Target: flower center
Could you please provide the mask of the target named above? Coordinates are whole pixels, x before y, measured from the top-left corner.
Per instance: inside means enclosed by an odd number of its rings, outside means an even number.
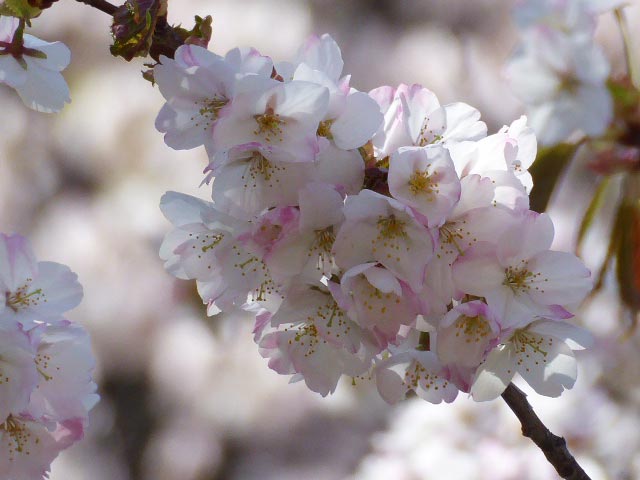
[[[286,121],[280,118],[280,115],[275,113],[272,107],[267,107],[267,108],[264,114],[254,115],[254,118],[257,124],[258,128],[252,133],[263,136],[266,142],[270,142],[275,139],[278,139],[281,143],[282,139],[283,130],[281,126],[282,125],[286,124]]]
[[[405,222],[396,218],[394,215],[387,217],[381,217],[377,222],[378,229],[381,236],[387,239],[406,238],[407,235],[405,229]]]
[[[217,120],[221,109],[229,103],[227,98],[215,96],[210,99],[208,98],[195,104],[200,106],[198,111],[199,115],[205,120],[205,124],[204,128],[205,130]],[[199,123],[195,123],[196,126],[199,126]],[[194,117],[190,118],[193,122]]]
[[[28,293],[29,283],[33,280],[29,277],[26,283],[11,294],[7,291],[6,296],[6,305],[16,313],[21,309],[36,306],[42,302],[42,301],[47,302],[46,297],[41,288]]]
[[[505,269],[505,278],[503,281],[503,285],[508,287],[515,293],[523,293],[531,289],[529,282],[539,274],[535,274],[527,269],[525,261],[525,266],[519,267],[512,267],[510,266]]]
[[[461,335],[465,337],[465,343],[479,343],[485,337],[491,333],[491,329],[488,322],[481,316],[478,315],[473,317],[463,316],[458,319],[455,326],[456,330],[455,336],[460,337]]]
[[[27,448],[27,447],[31,439],[31,433],[23,424],[10,414],[4,423],[0,424],[0,430],[4,430],[9,436],[10,440],[6,446],[9,454],[9,460],[13,462],[15,453],[29,455],[31,453]],[[39,439],[35,438],[34,442],[38,443]]]
[[[425,171],[414,171],[410,177],[408,183],[410,191],[414,195],[424,194],[429,202],[435,199],[435,195],[439,193],[438,184],[437,182],[433,181],[433,176]]]

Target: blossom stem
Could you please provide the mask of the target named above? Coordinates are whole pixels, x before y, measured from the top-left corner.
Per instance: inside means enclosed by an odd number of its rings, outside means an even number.
[[[79,2],[86,4],[112,16],[116,11],[118,7],[105,0],[75,0]]]
[[[526,398],[526,394],[511,382],[502,394],[503,399],[518,418],[522,426],[522,432],[523,436],[530,438],[541,450],[549,462],[563,479],[570,480],[590,480],[590,478],[584,471],[567,448],[565,439],[554,435],[542,422],[536,414]]]
[[[632,83],[636,88],[640,88],[640,73],[638,70],[638,65],[637,60],[634,55],[631,36],[630,35],[628,24],[622,8],[614,9],[615,16],[620,29],[624,47],[627,70],[629,76]]]

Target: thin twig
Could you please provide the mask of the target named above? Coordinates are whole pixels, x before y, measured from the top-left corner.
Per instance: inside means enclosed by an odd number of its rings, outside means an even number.
[[[118,7],[105,0],[75,0],[77,1],[86,4],[95,8],[111,16],[115,13]]]
[[[502,394],[503,399],[518,418],[522,426],[522,432],[523,436],[530,438],[540,449],[562,478],[568,480],[591,480],[568,450],[565,439],[554,435],[540,420],[527,400],[525,394],[511,382]]]

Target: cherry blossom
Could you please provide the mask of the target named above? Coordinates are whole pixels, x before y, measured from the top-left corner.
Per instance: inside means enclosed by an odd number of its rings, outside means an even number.
[[[499,346],[492,350],[478,370],[471,392],[474,399],[478,401],[490,400],[500,395],[516,373],[520,374],[535,391],[545,396],[558,397],[564,389],[572,388],[577,377],[577,366],[573,350],[585,349],[590,343],[590,335],[580,328],[562,321],[550,321],[538,320],[521,329],[511,330]]]
[[[66,266],[51,262],[38,262],[26,238],[16,234],[9,235],[0,233],[0,373],[0,477],[15,480],[29,480],[45,478],[50,465],[59,452],[81,439],[87,426],[89,410],[97,403],[96,385],[92,379],[94,363],[88,334],[79,326],[64,319],[62,315],[79,304],[82,296],[82,289],[75,275]]]
[[[459,391],[470,392],[478,401],[501,392],[484,379],[500,369],[514,371],[504,353],[521,335],[540,335],[542,322],[561,326],[590,289],[590,273],[574,255],[550,250],[554,232],[550,217],[529,211],[529,194],[534,185],[529,171],[538,150],[534,130],[524,115],[490,135],[476,108],[459,102],[442,106],[433,92],[419,85],[377,88],[366,94],[351,88],[351,77],[342,73],[344,65],[339,47],[329,35],[307,39],[293,60],[273,64],[273,72],[259,71],[271,61],[249,49],[223,58],[194,47],[184,47],[173,62],[165,61],[167,70],[187,76],[206,68],[211,79],[234,72],[205,144],[210,160],[203,183],[210,183],[213,203],[174,192],[165,193],[160,208],[174,226],[159,249],[167,270],[178,278],[195,280],[209,315],[240,308],[255,315],[254,339],[270,368],[324,396],[334,392],[343,376],[354,382],[374,380],[382,398],[393,404],[413,392],[431,403],[452,402]],[[167,107],[192,93],[187,81],[174,92],[166,92]],[[192,92],[201,96],[218,90],[213,86]],[[559,393],[546,383],[541,392]],[[572,383],[563,378],[558,384],[570,387]],[[502,374],[500,386],[511,379]]]
[[[506,66],[506,75],[514,92],[526,105],[530,124],[535,131],[539,141],[546,145],[558,143],[572,133],[578,131],[590,136],[603,134],[613,117],[613,103],[605,83],[610,71],[609,65],[602,51],[593,41],[593,17],[578,0],[570,2],[553,2],[563,7],[550,6],[550,12],[543,13],[559,23],[551,28],[547,25],[536,23],[522,33],[523,42]],[[540,11],[532,15],[532,21],[541,22]],[[524,4],[533,6],[534,2]]]
[[[565,319],[573,315],[564,307],[579,303],[591,288],[590,272],[574,254],[549,250],[553,236],[553,224],[546,214],[531,213],[523,215],[511,226],[501,234],[496,243],[479,242],[467,250],[464,256],[459,258],[453,266],[453,277],[455,285],[464,293],[486,298],[489,307],[509,326],[524,326],[538,316],[546,318]]]
[[[37,262],[33,253],[26,239],[18,235],[8,235],[0,233],[0,297],[3,301],[4,309],[0,308],[0,323],[11,324],[17,320],[27,329],[35,325],[35,321],[53,321],[79,304],[82,297],[82,288],[77,280],[77,276],[66,266],[52,262]]]
[[[383,360],[376,364],[375,373],[378,390],[383,399],[389,403],[395,403],[402,399],[406,398],[407,393],[413,391],[421,398],[431,403],[452,402],[458,394],[458,389],[450,380],[450,375],[447,369],[441,365],[435,353],[429,351],[407,350],[407,351],[393,355],[387,359]]]
[[[160,64],[154,68],[154,80],[167,101],[156,118],[156,128],[165,134],[165,143],[173,149],[189,149],[204,145],[211,156],[216,151],[213,147],[213,132],[222,108],[230,102],[237,90],[237,84],[240,79],[251,74],[268,78],[273,67],[269,58],[261,56],[255,49],[245,50],[235,49],[229,52],[224,58],[196,45],[183,45],[176,50],[175,60],[162,56]]]
[[[4,83],[15,89],[27,107],[38,111],[49,113],[60,111],[66,103],[70,102],[69,91],[68,87],[60,72],[66,68],[70,61],[70,51],[62,42],[46,42],[28,34],[23,34],[24,24],[20,25],[20,19],[12,17],[0,17],[0,83]]]

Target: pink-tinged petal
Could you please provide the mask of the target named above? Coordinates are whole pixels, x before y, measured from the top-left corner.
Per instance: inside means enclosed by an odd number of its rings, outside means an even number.
[[[438,130],[443,129],[445,120],[438,98],[434,93],[418,84],[408,85],[400,84],[396,92],[396,98],[401,102],[409,133],[414,144],[419,143],[419,139],[427,134],[434,126]]]
[[[12,235],[8,235],[0,233],[0,290],[14,292],[26,283],[28,279],[33,279],[37,273],[37,265],[36,258],[26,238],[16,234]]]
[[[198,45],[190,44],[184,44],[177,49],[174,55],[175,61],[183,68],[187,68],[191,66],[209,66],[214,63],[219,62],[223,58]],[[161,63],[165,64],[166,57],[160,56]]]
[[[402,285],[388,270],[375,266],[374,262],[353,267],[345,272],[341,280],[342,292],[346,298],[347,313],[357,324],[373,333],[380,348],[386,348],[389,343],[395,341],[402,325],[414,325],[418,311],[418,304],[414,295],[406,285]]]
[[[375,376],[377,389],[381,397],[389,404],[394,404],[404,399],[406,395],[406,389],[404,386],[404,381],[400,372],[396,371],[400,369],[400,367],[394,368],[381,368],[383,367],[375,369]]]
[[[443,106],[446,117],[446,131],[444,134],[444,140],[457,142],[468,140],[479,140],[487,135],[487,128],[485,123],[480,120],[480,112],[476,109],[465,103],[459,102]]]
[[[16,323],[12,325],[7,322],[3,322],[0,331],[0,349],[2,353],[0,357],[0,417],[6,419],[10,414],[23,411],[28,404],[32,391],[37,387],[39,376],[35,362],[36,351],[31,344],[27,335]]]
[[[557,338],[540,335],[528,330],[526,334],[520,333],[519,343],[523,351],[516,350],[517,367],[518,372],[529,385],[539,394],[551,397],[558,397],[566,389],[573,388],[577,375],[577,363],[571,349],[563,342]]]
[[[344,217],[342,210],[344,206],[344,201],[342,195],[331,185],[320,183],[309,183],[304,188],[300,189],[298,202],[301,214],[300,219],[300,228],[306,230],[316,230],[326,228],[333,225],[337,225],[343,221]]]
[[[192,112],[174,110],[167,102],[161,109],[155,121],[155,126],[158,131],[165,133],[164,140],[167,146],[176,150],[191,149],[203,145],[208,138],[205,129],[198,128],[200,119],[194,117]]]
[[[382,292],[387,293],[392,293],[398,296],[402,296],[402,288],[400,283],[392,273],[383,268],[373,266],[373,267],[367,269],[362,272],[370,284]]]
[[[179,226],[199,223],[203,223],[213,209],[213,204],[202,200],[192,196],[176,192],[170,191],[161,196],[160,208],[165,217],[175,226]]]
[[[558,321],[537,321],[527,328],[528,330],[542,336],[548,336],[556,338],[565,343],[573,350],[580,350],[591,347],[594,343],[594,339],[591,333],[587,330],[583,328],[566,322]]]
[[[31,333],[33,342],[37,347],[36,365],[40,374],[38,386],[31,396],[29,406],[25,412],[35,418],[44,418],[55,421],[77,418],[87,418],[88,410],[97,402],[96,385],[91,378],[95,363],[88,334],[82,327],[74,324],[62,324],[58,326],[39,325]]]
[[[349,150],[357,148],[363,145],[370,140],[381,124],[383,120],[383,116],[377,103],[365,93],[361,92],[354,92],[346,97],[346,103],[344,109],[339,117],[335,119],[331,126],[331,131],[336,146],[345,150]]]
[[[495,188],[494,203],[505,207],[516,212],[526,212],[529,208],[529,193],[518,176],[517,178],[513,172],[505,170],[484,171],[483,175],[491,179]]]
[[[489,178],[483,177],[479,175],[469,175],[460,179],[461,192],[459,200],[451,214],[452,219],[471,210],[490,206],[494,196],[494,186]]]
[[[312,176],[313,181],[333,185],[342,194],[354,195],[361,191],[364,179],[364,162],[360,154],[356,151],[347,151],[338,149],[328,142],[320,149],[317,162],[314,165],[314,172]]]
[[[518,266],[521,262],[526,261],[538,254],[550,248],[554,234],[554,229],[553,224],[550,218],[547,214],[540,214],[530,211],[523,213],[518,221],[501,235],[498,242],[497,254],[501,264],[505,266]]]
[[[260,52],[253,48],[248,48],[235,48],[229,51],[225,56],[225,61],[230,65],[238,72],[244,74],[255,74],[268,77],[271,75],[273,68],[273,61],[269,57],[261,55]]]
[[[486,242],[479,242],[467,250],[456,261],[453,265],[453,280],[456,287],[464,293],[482,297],[493,291],[501,286],[504,279],[504,269],[499,263],[496,256],[494,244]]]
[[[342,58],[340,48],[330,35],[325,34],[320,37],[316,36],[309,37],[299,50],[296,59],[298,63],[305,63],[314,69],[325,73],[332,81],[337,81],[341,75],[344,64]]]
[[[477,373],[470,392],[475,401],[486,401],[495,399],[503,392],[511,381],[515,373],[514,361],[512,357],[513,353],[509,347],[497,347],[490,352],[485,361],[478,369]]]
[[[51,463],[57,456],[59,452],[81,438],[84,430],[84,419],[70,419],[54,426],[55,430],[50,431],[45,424],[27,417],[10,416],[0,428],[0,442],[4,448],[0,449],[0,478],[15,480],[29,480],[47,478]]]
[[[517,145],[517,155],[518,167],[522,170],[527,170],[533,163],[537,154],[537,142],[535,133],[531,127],[527,125],[527,117],[523,115],[518,119],[512,122],[507,131],[509,137],[516,139]]]
[[[576,256],[568,252],[546,251],[538,254],[529,262],[528,269],[535,274],[529,283],[531,287],[529,293],[534,300],[539,303],[549,305],[555,304],[568,305],[581,302],[593,286],[590,276],[590,272]]]
[[[312,166],[305,163],[295,163],[271,161],[261,156],[256,156],[243,161],[237,161],[221,167],[217,171],[212,190],[212,198],[217,208],[223,212],[240,219],[252,219],[267,209],[282,206],[295,205],[298,200],[299,189],[307,183],[312,175]]]
[[[0,41],[11,43],[14,33],[19,25],[19,18],[15,17],[5,16],[0,16]]]
[[[319,149],[316,133],[319,122],[325,115],[329,99],[328,89],[306,82],[294,81],[286,84],[279,83],[274,87],[238,94],[231,103],[220,111],[220,117],[214,130],[214,141],[221,151],[239,145],[255,142],[279,148],[269,158],[276,161],[303,162],[312,162],[316,160]]]
[[[437,333],[436,342],[436,350],[440,361],[446,364],[453,364],[463,367],[471,367],[476,368],[484,358],[485,352],[498,343],[497,338],[500,328],[496,317],[485,303],[478,301],[473,301],[458,305],[454,309],[447,313],[440,323]]]
[[[391,155],[388,182],[390,192],[394,198],[411,207],[426,217],[429,227],[438,227],[442,225],[459,200],[461,192],[461,186],[451,158],[446,148],[441,145],[430,145],[426,147],[403,147]]]

